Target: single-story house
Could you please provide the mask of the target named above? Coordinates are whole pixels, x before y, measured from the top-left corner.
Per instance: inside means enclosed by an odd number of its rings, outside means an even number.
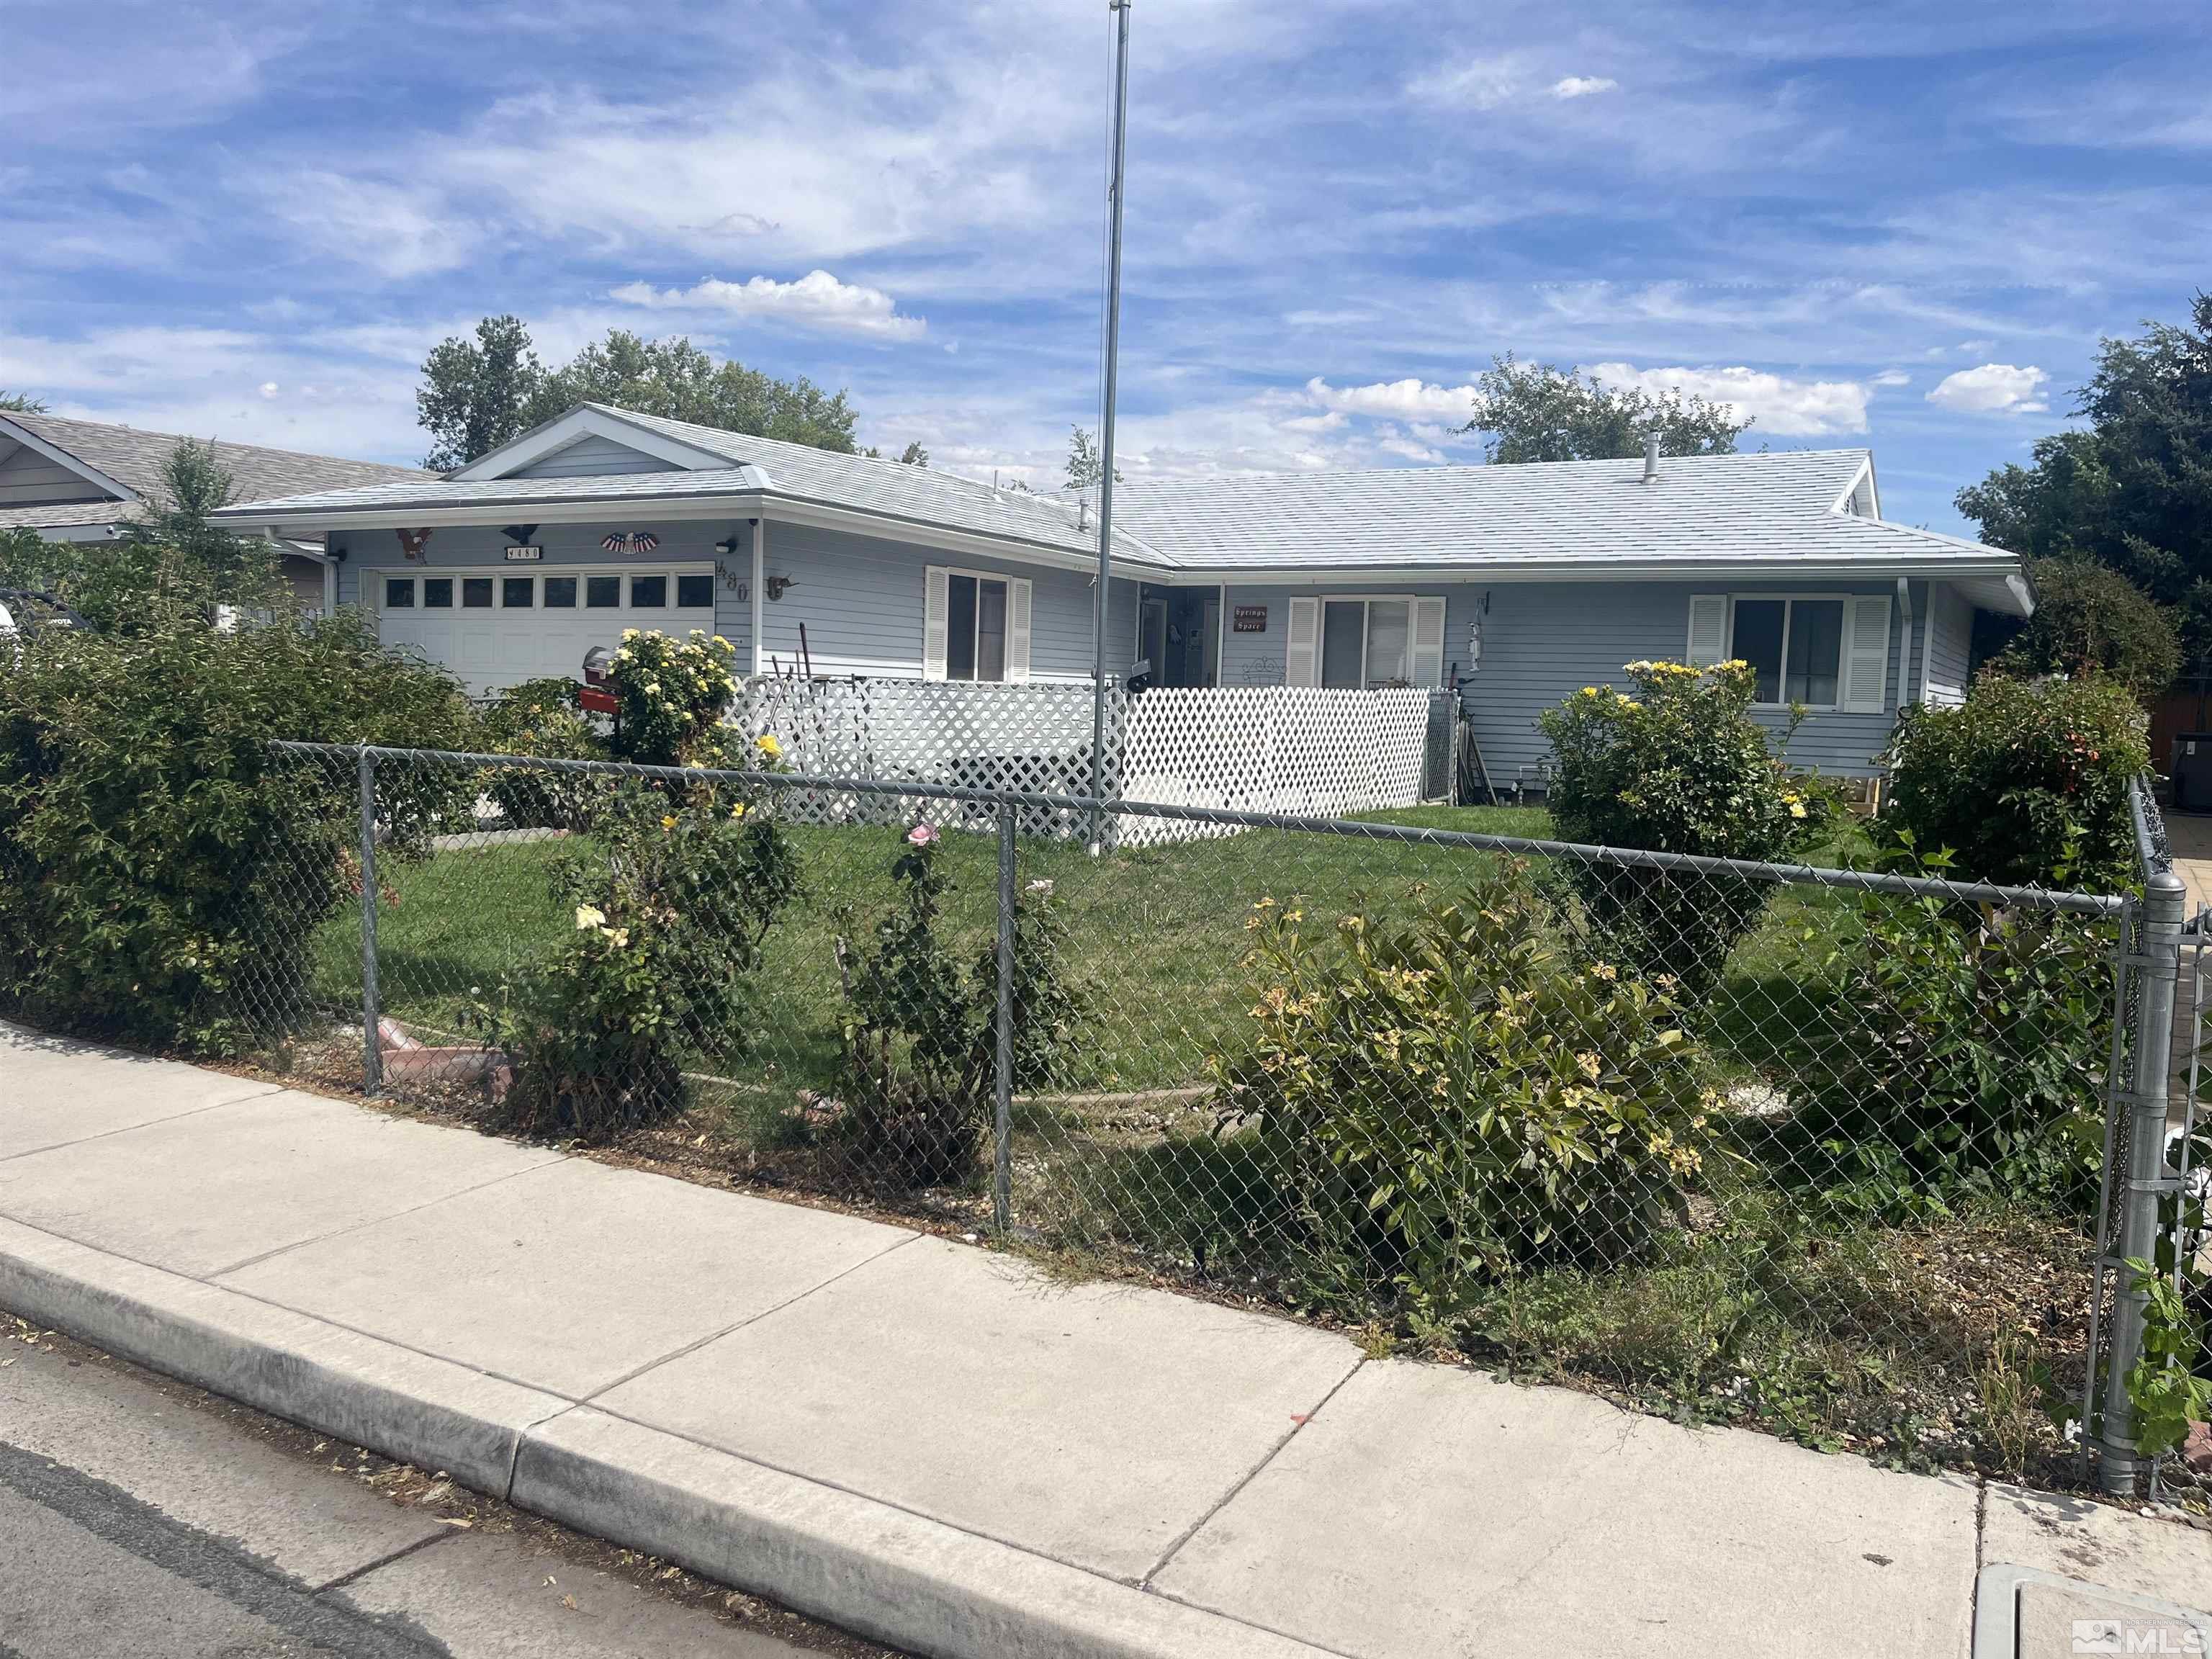
[[[1780,726],[1793,702],[1809,708],[1791,757],[1840,775],[1869,775],[1900,705],[1963,697],[1976,611],[2026,616],[2033,601],[2019,559],[2009,552],[1883,520],[1872,454],[1851,448],[1679,459],[1137,479],[1115,487],[1113,576],[1105,609],[1109,672],[1164,686],[1456,686],[1496,781],[1537,783],[1547,750],[1535,716],[1585,684],[1615,682],[1635,659],[1749,659],[1758,669],[1765,717]],[[319,541],[337,565],[337,599],[372,609],[385,638],[449,666],[480,692],[538,675],[575,673],[586,651],[634,627],[711,629],[732,641],[743,670],[927,679],[1085,683],[1091,672],[1097,537],[1092,501],[1003,489],[940,472],[584,404],[445,477],[421,475],[239,504],[217,515],[240,530]]]
[[[162,468],[182,436],[35,412],[0,411],[0,531],[27,527],[51,541],[107,540],[122,536],[125,524],[146,517],[162,489]],[[437,477],[413,469],[214,440],[213,459],[232,476],[236,500]],[[280,563],[300,605],[319,611],[334,602],[335,584],[319,535],[283,545]]]

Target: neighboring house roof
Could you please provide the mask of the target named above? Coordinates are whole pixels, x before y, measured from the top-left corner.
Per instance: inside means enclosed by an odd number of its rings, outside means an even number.
[[[82,495],[94,499],[0,505],[0,529],[104,526],[140,514],[161,488],[161,468],[183,435],[32,412],[0,412],[0,465],[29,447],[54,460],[82,480]],[[237,500],[434,476],[413,469],[216,440],[211,442],[216,461],[232,475]]]
[[[1938,574],[1970,583],[1981,604],[2024,610],[2027,592],[2015,555],[1861,515],[1874,502],[1873,457],[1864,448],[1665,459],[1647,483],[1642,459],[1142,478],[1115,485],[1116,563],[1137,573],[1182,580],[1276,580],[1308,575],[1432,578],[1769,575],[1796,569],[1879,578]],[[942,472],[584,404],[446,478],[416,477],[240,505],[223,515],[297,527],[467,522],[532,507],[574,519],[618,504],[673,516],[740,514],[777,501],[896,533],[896,526],[962,536],[1067,561],[1096,555],[1096,507],[1076,495],[1006,490]],[[588,435],[633,441],[670,470],[577,477],[509,477]]]

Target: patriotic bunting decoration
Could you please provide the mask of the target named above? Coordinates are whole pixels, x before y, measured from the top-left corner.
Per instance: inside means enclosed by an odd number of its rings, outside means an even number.
[[[656,550],[659,544],[657,536],[649,532],[611,532],[603,538],[601,545],[605,550],[611,552],[649,552]]]

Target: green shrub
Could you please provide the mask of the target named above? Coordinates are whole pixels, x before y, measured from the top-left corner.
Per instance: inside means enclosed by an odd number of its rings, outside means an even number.
[[[2102,1101],[2111,1038],[2111,945],[2107,930],[2090,919],[2041,910],[1986,912],[1937,899],[1868,895],[1859,901],[1858,935],[1836,953],[1828,1018],[1792,1058],[1800,1099],[1782,1138],[1787,1173],[1797,1180],[1835,1185],[1829,1200],[1889,1215],[1940,1208],[1976,1194],[2082,1208],[2095,1198],[2101,1154]],[[1911,872],[1943,874],[1940,862]]]
[[[1704,1060],[1662,989],[1600,962],[1577,965],[1562,948],[1551,908],[1516,864],[1480,879],[1453,901],[1427,901],[1410,922],[1347,914],[1326,930],[1310,927],[1301,908],[1262,899],[1251,919],[1256,979],[1251,1048],[1218,1067],[1224,1109],[1279,1146],[1324,1249],[1357,1249],[1424,1297],[1449,1300],[1474,1281],[1538,1263],[1615,1264],[1644,1250],[1698,1173],[1711,1103]]]
[[[482,716],[483,744],[487,752],[556,759],[602,760],[611,759],[611,747],[581,708],[580,683],[559,677],[526,681],[505,691]],[[500,768],[485,773],[483,791],[498,807],[509,827],[582,828],[593,780],[586,775]]]
[[[841,934],[836,945],[845,996],[840,1086],[844,1110],[838,1124],[852,1156],[868,1175],[898,1185],[957,1184],[974,1173],[995,1103],[998,965],[994,938],[964,966],[939,933],[943,902],[951,885],[939,862],[939,832],[924,823],[909,831],[890,872],[902,890],[901,907],[877,921],[872,946],[862,951]],[[1081,1013],[1080,1000],[1064,977],[1060,924],[1050,904],[1050,883],[1033,882],[1018,899],[1014,933],[1012,1029],[1013,1087],[1028,1091],[1055,1079]]]
[[[278,757],[270,738],[450,744],[471,729],[471,710],[451,678],[384,653],[358,617],[215,633],[195,616],[170,612],[136,636],[40,632],[0,665],[0,998],[38,1024],[147,1043],[229,1050],[290,1024],[305,1011],[308,933],[359,887],[357,786],[353,768]],[[465,808],[464,780],[386,769],[378,802],[390,857],[407,857]]]
[[[2037,559],[2029,568],[2038,594],[2035,611],[1999,660],[2006,672],[2024,677],[2056,672],[2073,676],[2100,674],[2127,687],[2138,698],[2154,698],[2168,689],[2179,668],[2180,646],[2173,624],[2165,611],[2124,574],[2081,556]]]
[[[1540,717],[1559,765],[1547,801],[1561,838],[1583,843],[1760,861],[1785,860],[1824,838],[1841,808],[1835,791],[1814,777],[1795,775],[1768,748],[1766,732],[1749,714],[1756,678],[1749,665],[1735,660],[1701,671],[1673,662],[1636,662],[1625,666],[1641,696],[1592,686]],[[1717,982],[1731,949],[1758,921],[1771,886],[1742,879],[1597,862],[1565,866],[1596,932],[1647,976],[1668,974],[1694,994]]]
[[[1962,706],[1954,708],[1909,708],[1902,712],[1887,754],[1893,782],[1881,827],[1905,835],[1900,843],[1928,852],[1949,850],[1963,878],[2009,884],[2084,885],[2111,891],[2136,876],[2129,785],[2149,767],[2146,716],[2125,688],[2106,679],[2019,678],[1992,672],[1978,677]]]
[[[684,1067],[741,1059],[755,1042],[752,988],[766,934],[799,890],[796,857],[771,811],[732,798],[729,785],[693,790],[682,800],[632,781],[598,785],[590,842],[556,867],[555,892],[574,914],[573,933],[542,963],[472,1008],[469,1024],[508,1056],[513,1075],[502,1103],[502,1125],[521,1133],[600,1139],[671,1115],[684,1104]]]
[[[682,641],[658,632],[624,629],[608,679],[619,702],[613,749],[620,758],[642,764],[715,763],[721,755],[720,723],[735,696],[736,684],[730,666],[735,651],[726,640],[695,629]]]

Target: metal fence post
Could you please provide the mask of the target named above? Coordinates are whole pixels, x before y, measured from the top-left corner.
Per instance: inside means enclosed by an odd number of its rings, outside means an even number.
[[[2116,1278],[2099,1442],[2099,1485],[2111,1494],[2132,1494],[2147,1462],[2137,1450],[2127,1376],[2141,1353],[2147,1297],[2124,1264],[2130,1259],[2154,1260],[2160,1195],[2172,1186],[2164,1164],[2174,1015],[2186,903],[2185,884],[2168,869],[2150,873],[2146,881],[2140,950],[2134,965],[2137,993],[2130,1083],[2126,1097],[2128,1126],[2125,1179],[2112,1182],[2120,1206],[2118,1241],[2107,1264]]]
[[[994,1171],[994,1219],[995,1228],[1002,1234],[1009,1226],[1011,1202],[1011,1115],[1014,1066],[1014,1030],[1017,808],[1012,801],[1000,800],[998,815],[998,890],[997,981]]]
[[[376,938],[378,885],[375,862],[375,758],[365,743],[358,750],[359,810],[363,1039],[362,1067],[364,1094],[373,1097],[380,1092],[382,1080]]]

